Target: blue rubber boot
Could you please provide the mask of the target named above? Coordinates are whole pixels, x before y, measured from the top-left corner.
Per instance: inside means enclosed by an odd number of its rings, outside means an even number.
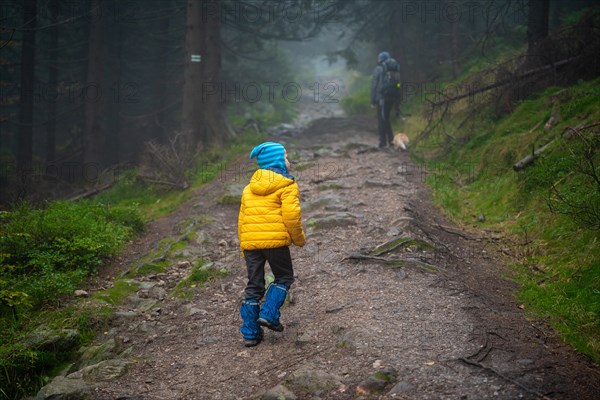
[[[243,301],[240,308],[240,312],[243,322],[242,326],[240,330],[244,338],[244,345],[247,347],[257,346],[262,340],[263,336],[263,329],[258,325],[257,320],[259,316],[260,306],[258,300],[248,299]]]
[[[284,329],[283,325],[279,322],[280,314],[279,308],[284,304],[288,290],[288,286],[281,284],[273,283],[268,288],[265,301],[262,306],[258,320],[258,324],[267,328],[281,333]]]

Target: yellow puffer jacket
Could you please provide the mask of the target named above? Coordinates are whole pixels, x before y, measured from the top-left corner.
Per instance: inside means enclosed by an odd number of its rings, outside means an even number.
[[[292,244],[303,246],[306,241],[302,227],[298,184],[294,181],[270,170],[259,169],[253,175],[249,183],[243,191],[238,222],[238,235],[242,250],[249,250],[282,247]]]

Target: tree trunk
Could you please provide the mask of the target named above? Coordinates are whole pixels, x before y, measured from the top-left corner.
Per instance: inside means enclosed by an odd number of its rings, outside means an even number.
[[[402,82],[410,82],[412,78],[412,73],[409,69],[407,59],[405,41],[405,24],[403,20],[403,14],[402,9],[403,5],[403,1],[390,2],[392,9],[390,13],[390,19],[389,24],[391,35],[390,39],[391,41],[389,48],[393,56],[399,64],[400,68],[400,78]]]
[[[227,93],[223,91],[232,91],[239,90],[233,86],[233,83],[221,82],[221,51],[220,18],[219,12],[204,13],[206,23],[204,25],[206,34],[205,36],[206,44],[204,69],[204,73],[203,77],[207,87],[211,88],[212,95],[209,95],[205,90],[203,98],[203,107],[205,110],[205,118],[206,128],[203,143],[207,146],[215,144],[219,145],[236,135],[226,119],[225,112],[225,102]],[[205,3],[208,9],[219,10],[220,4],[220,0],[206,0]]]
[[[87,81],[83,88],[83,99],[85,106],[84,128],[82,141],[83,147],[83,166],[84,170],[94,170],[99,171],[103,169],[103,154],[105,140],[102,117],[102,109],[103,101],[102,97],[110,95],[108,88],[103,87],[104,79],[104,69],[103,64],[107,61],[103,56],[105,44],[102,35],[102,20],[107,17],[100,16],[99,13],[101,9],[101,0],[91,0],[90,4],[91,22],[88,49],[88,60]]]
[[[561,16],[565,14],[565,6],[564,2],[553,2],[549,6],[549,31],[557,29],[560,25],[560,20]]]
[[[536,63],[536,59],[539,55],[537,54],[537,47],[542,40],[548,36],[549,4],[549,0],[529,0],[528,7],[528,26],[527,31],[528,45],[527,58],[530,66]]]
[[[157,78],[155,82],[155,95],[157,100],[156,103],[157,110],[155,116],[155,127],[154,138],[163,144],[168,144],[168,136],[165,125],[166,121],[165,114],[166,101],[167,79],[167,59],[162,55],[166,47],[160,46],[156,46],[157,52]],[[169,17],[165,16],[158,21],[158,33],[161,41],[166,42],[168,37],[170,25]]]
[[[103,95],[101,99],[104,103],[101,107],[105,114],[103,128],[105,128],[105,141],[103,151],[103,161],[106,166],[117,165],[121,159],[119,154],[121,141],[121,118],[120,116],[123,103],[129,101],[130,92],[132,83],[126,83],[122,82],[121,61],[123,57],[122,51],[123,43],[123,26],[119,19],[109,19],[105,12],[103,16],[103,32],[104,38],[108,38],[111,46],[107,48],[104,45],[103,50],[109,56],[105,58],[104,65],[105,87]],[[111,6],[117,9],[118,5],[118,0],[111,0]]]
[[[205,27],[206,24],[202,21],[202,10],[203,4],[196,0],[187,0],[187,7],[185,45],[186,52],[185,55],[183,92],[182,113],[182,131],[185,135],[189,135],[196,142],[201,142],[204,135],[204,120],[205,108],[202,102],[203,66],[207,57],[204,53]]]
[[[56,158],[55,150],[56,146],[56,126],[57,104],[58,99],[57,92],[58,70],[57,61],[58,63],[58,26],[54,26],[50,28],[50,35],[48,57],[49,68],[48,69],[48,85],[47,89],[48,97],[47,119],[46,126],[46,144],[45,160],[47,165],[51,164]],[[51,19],[51,23],[57,22],[59,0],[51,0],[49,4],[49,8]]]
[[[453,78],[456,79],[460,72],[459,55],[459,37],[458,33],[459,27],[459,15],[453,15],[450,21],[451,25],[451,58]]]
[[[414,43],[412,47],[416,50],[412,55],[413,61],[415,65],[414,77],[414,81],[418,83],[425,81],[427,79],[426,72],[430,69],[428,52],[429,46],[427,42],[427,35],[431,34],[427,29],[427,25],[423,23],[424,24],[418,25],[423,31],[423,33],[421,33],[415,29],[414,25],[412,26],[413,30],[411,33]],[[412,18],[408,18],[409,22]]]
[[[18,142],[17,165],[18,171],[25,174],[32,168],[33,154],[33,125],[34,83],[35,49],[36,35],[35,31],[37,14],[36,9],[36,0],[24,0],[23,27],[25,30],[23,34],[21,54],[20,106],[19,115],[19,131]]]

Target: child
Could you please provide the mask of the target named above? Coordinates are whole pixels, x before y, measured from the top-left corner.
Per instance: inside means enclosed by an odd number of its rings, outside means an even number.
[[[293,176],[288,173],[289,163],[286,150],[280,143],[266,142],[254,148],[250,155],[251,159],[256,158],[260,168],[253,175],[249,183],[243,191],[238,222],[238,234],[241,248],[243,252],[248,272],[248,283],[245,289],[245,297],[240,310],[243,324],[240,330],[244,338],[245,347],[258,346],[264,334],[261,326],[279,332],[284,329],[279,320],[281,307],[294,280],[289,245],[304,246],[305,236],[302,228],[298,186]],[[267,260],[275,278],[267,290],[264,303],[260,307],[260,301],[265,293],[265,284],[264,267]]]

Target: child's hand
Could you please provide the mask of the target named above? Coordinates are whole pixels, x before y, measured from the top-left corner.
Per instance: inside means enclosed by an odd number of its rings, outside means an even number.
[[[305,238],[304,234],[303,233],[300,241],[293,242],[293,244],[299,247],[303,247],[304,246],[306,241]]]

